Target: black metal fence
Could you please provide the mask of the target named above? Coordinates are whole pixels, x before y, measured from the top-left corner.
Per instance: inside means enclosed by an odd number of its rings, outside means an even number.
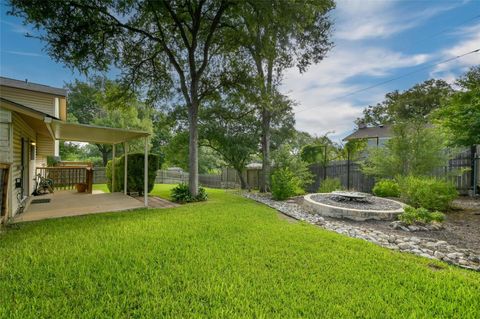
[[[316,192],[325,178],[338,178],[344,188],[364,192],[371,192],[375,182],[375,177],[364,175],[361,169],[361,164],[356,162],[338,161],[332,161],[325,167],[319,164],[314,164],[309,167],[314,176],[314,182],[308,188],[308,192]],[[469,150],[463,150],[447,162],[446,165],[435,170],[433,176],[441,178],[446,178],[452,182],[456,187],[459,193],[466,196],[471,188],[473,172],[472,167],[472,157],[474,154]]]
[[[327,178],[335,178],[339,179],[343,187],[346,189],[354,190],[364,192],[371,192],[375,182],[375,179],[362,173],[361,168],[359,163],[344,161],[335,161],[330,163],[325,167],[319,164],[314,164],[309,167],[314,176],[314,181],[308,188],[308,192],[317,192],[323,181]]]

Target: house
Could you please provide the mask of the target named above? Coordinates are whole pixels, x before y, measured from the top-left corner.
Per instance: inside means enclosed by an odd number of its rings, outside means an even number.
[[[454,179],[457,188],[461,194],[465,194],[478,195],[480,192],[480,144],[469,148],[466,148],[461,151],[457,150],[458,154],[454,157],[450,159],[444,169],[448,171],[464,169],[463,170],[462,174]],[[383,125],[372,127],[368,127],[364,124],[360,124],[357,130],[343,139],[344,141],[348,141],[360,139],[366,139],[369,147],[374,146],[384,146],[387,141],[392,138],[393,134],[391,125]]]
[[[360,124],[357,130],[343,139],[344,141],[348,141],[358,139],[367,139],[367,146],[383,146],[392,136],[391,125],[383,125],[372,127],[368,127],[364,124]]]
[[[45,171],[47,164],[47,156],[59,156],[59,140],[89,142],[112,145],[114,150],[116,145],[121,143],[128,147],[128,140],[143,138],[147,141],[148,132],[67,123],[67,109],[66,90],[39,84],[2,77],[0,78],[0,205],[1,210],[0,223],[12,218],[24,208],[28,202],[35,187],[34,179],[38,170],[43,168]],[[145,168],[149,158],[145,155]],[[147,154],[147,145],[145,141],[145,153]],[[148,199],[145,195],[145,205]]]

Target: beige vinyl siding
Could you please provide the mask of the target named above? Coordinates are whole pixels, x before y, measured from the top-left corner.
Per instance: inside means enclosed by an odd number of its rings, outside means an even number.
[[[47,114],[55,117],[55,98],[56,96],[49,94],[38,92],[31,91],[15,88],[3,86],[0,86],[0,96],[11,101],[21,104],[25,106]]]
[[[11,125],[12,119],[11,112],[0,108],[0,163],[11,163],[12,158],[11,157],[11,141],[12,133],[11,129],[12,123]]]
[[[39,155],[37,154],[35,163],[36,167],[46,167],[47,165],[47,157],[42,155]]]
[[[44,157],[49,156],[53,156],[54,154],[55,146],[55,142],[52,138],[41,135],[37,135],[37,137],[36,152],[37,156],[42,156]]]
[[[34,130],[29,126],[27,124],[18,114],[12,112],[13,136],[12,144],[13,148],[12,152],[13,158],[13,164],[11,168],[11,176],[10,183],[11,189],[9,203],[9,207],[12,207],[11,213],[12,218],[17,210],[18,204],[16,195],[19,190],[15,188],[15,178],[21,178],[21,162],[22,138],[28,139],[32,142],[36,142],[36,134]],[[34,174],[35,173],[30,170],[29,180],[32,181]]]

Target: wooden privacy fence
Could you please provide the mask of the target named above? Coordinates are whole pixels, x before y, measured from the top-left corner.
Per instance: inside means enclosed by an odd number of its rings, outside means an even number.
[[[207,187],[216,188],[240,188],[240,181],[237,174],[235,170],[230,168],[225,168],[218,174],[199,174],[199,181],[200,185]],[[188,183],[189,173],[184,172],[180,171],[158,170],[156,178],[155,183],[172,184],[184,183]]]
[[[201,185],[214,188],[240,188],[240,180],[236,171],[231,168],[223,168],[220,174],[199,174],[199,181]],[[155,183],[171,184],[188,183],[189,173],[181,171],[158,170],[156,176]],[[95,167],[93,174],[93,184],[102,184],[107,183],[106,171],[104,167]],[[258,188],[258,170],[246,170],[244,176],[250,188]]]
[[[93,173],[92,169],[84,166],[69,166],[67,167],[36,167],[36,177],[39,173],[43,177],[52,180],[54,185],[54,189],[67,190],[74,189],[77,184],[87,184],[87,191],[91,192],[92,188],[93,178]]]

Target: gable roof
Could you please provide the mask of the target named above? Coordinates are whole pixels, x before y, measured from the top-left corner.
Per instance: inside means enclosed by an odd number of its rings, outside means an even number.
[[[45,93],[54,95],[59,96],[67,96],[67,91],[62,88],[58,88],[40,84],[8,78],[4,77],[0,77],[0,86],[4,86],[22,89],[37,92]]]
[[[377,138],[391,137],[392,135],[391,130],[391,126],[389,125],[383,125],[381,126],[373,127],[369,127],[359,128],[354,132],[343,139],[344,140],[364,139],[367,138]]]

